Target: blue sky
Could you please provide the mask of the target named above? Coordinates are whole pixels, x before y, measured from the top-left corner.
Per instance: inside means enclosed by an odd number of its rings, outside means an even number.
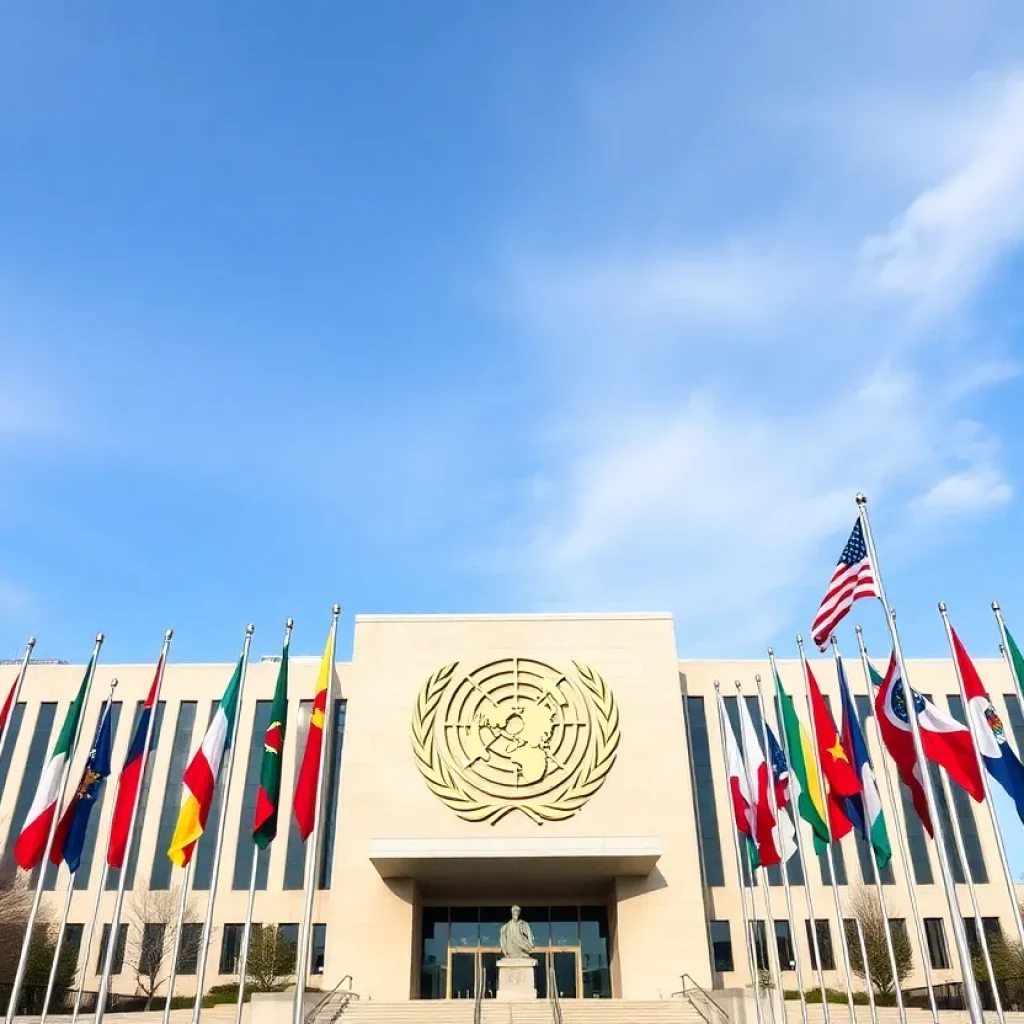
[[[996,654],[992,598],[1024,634],[1020,341],[1024,218],[1024,9],[984,0],[855,5],[778,4],[708,9],[673,2],[437,3],[8,4],[0,37],[0,346],[5,384],[0,410],[0,654],[15,655],[29,632],[39,633],[39,655],[84,660],[94,631],[105,629],[110,660],[150,660],[172,624],[177,660],[230,660],[247,619],[257,623],[256,652],[274,649],[287,614],[297,618],[296,648],[318,651],[334,599],[346,612],[673,610],[681,656],[758,656],[769,641],[785,654],[805,631],[854,517],[853,493],[869,493],[885,572],[911,654],[947,652],[934,602],[944,599],[972,652]],[[883,649],[879,611],[863,612],[875,650]]]

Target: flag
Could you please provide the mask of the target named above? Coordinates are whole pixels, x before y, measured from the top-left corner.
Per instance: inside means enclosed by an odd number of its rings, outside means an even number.
[[[979,741],[978,746],[987,771],[1002,787],[1014,802],[1019,817],[1024,821],[1024,767],[1007,740],[1002,722],[995,710],[973,663],[955,631],[950,627],[955,654],[963,682],[968,712],[972,718]]]
[[[753,821],[760,865],[767,866],[778,864],[781,859],[776,819],[772,811],[768,788],[773,785],[769,767],[754,727],[747,703],[743,696],[737,696],[745,765],[747,773],[748,787],[754,801]]]
[[[818,854],[824,851],[830,840],[829,832],[825,819],[825,808],[819,776],[810,737],[800,721],[791,698],[784,689],[776,668],[775,673],[775,683],[782,724],[782,730],[789,755],[791,771],[790,785],[792,801],[801,817],[811,826],[815,850]]]
[[[866,597],[880,597],[875,574],[871,564],[863,534],[861,523],[858,519],[844,548],[814,619],[811,629],[812,638],[821,651],[826,649],[833,630],[846,615],[856,600]]]
[[[868,755],[867,746],[855,708],[841,659],[837,659],[842,712],[842,736],[844,749],[849,752],[853,767],[861,782],[862,791],[860,796],[849,798],[859,803],[860,817],[863,827],[859,829],[865,841],[873,847],[879,868],[883,867],[891,860],[892,852],[884,819],[880,795]]]
[[[102,792],[105,781],[111,770],[112,725],[111,720],[111,702],[108,698],[105,704],[80,782],[58,823],[50,853],[50,860],[57,865],[63,860],[74,874],[79,868],[91,813]]]
[[[934,836],[920,765],[917,760],[903,692],[903,687],[895,657],[892,656],[884,679],[869,665],[872,684],[878,688],[875,697],[875,711],[884,744],[897,767],[900,778],[910,791],[915,810],[930,835]],[[915,694],[919,709],[923,701]]]
[[[808,687],[822,773],[828,785],[827,801],[830,831],[833,840],[841,839],[850,832],[855,825],[862,831],[864,826],[862,812],[858,801],[851,799],[861,794],[861,782],[851,762],[849,753],[844,746],[810,666],[806,664]]]
[[[769,725],[765,722],[765,728],[768,740],[768,758],[774,787],[777,816],[776,828],[773,834],[774,847],[781,852],[781,860],[786,861],[797,852],[795,827],[787,809],[790,803],[790,791],[791,775],[784,754]]]
[[[35,868],[43,859],[60,792],[65,769],[74,753],[74,745],[86,693],[93,671],[94,657],[91,657],[78,692],[68,711],[49,760],[45,766],[24,826],[14,845],[14,857],[19,866],[27,870]]]
[[[0,709],[0,738],[4,735],[12,709],[15,695],[17,690],[20,679],[20,673],[15,678],[5,699],[2,709]]]
[[[729,790],[735,825],[740,834],[745,838],[751,869],[757,868],[760,863],[755,835],[754,810],[754,799],[750,789],[749,777],[732,728],[725,711],[724,703],[719,693],[721,718],[723,725],[727,764]]]
[[[264,737],[264,751],[262,756],[259,787],[253,825],[253,840],[260,849],[266,849],[276,836],[280,798],[281,762],[287,722],[287,702],[289,641],[286,641],[283,648],[271,712],[271,720]]]
[[[293,811],[303,842],[307,839],[315,827],[317,813],[316,800],[321,765],[322,739],[333,667],[332,663],[336,622],[332,622],[318,674],[306,743],[296,785],[293,804]]]
[[[1008,651],[1012,667],[1012,671],[1022,695],[1024,695],[1024,656],[1021,652],[1010,631],[1006,628],[1004,623],[1004,629],[1007,642]]]
[[[232,744],[244,658],[240,658],[199,749],[186,769],[183,778],[183,801],[167,855],[176,865],[183,867],[191,860],[196,844],[204,831],[212,803],[216,784],[225,752]]]

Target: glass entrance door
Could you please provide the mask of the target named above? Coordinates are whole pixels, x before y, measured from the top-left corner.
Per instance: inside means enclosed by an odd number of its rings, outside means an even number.
[[[477,955],[476,951],[466,952],[451,950],[448,975],[450,983],[449,998],[460,999],[474,999],[476,994],[476,986],[477,970],[476,963]]]
[[[578,997],[578,973],[579,967],[577,950],[555,950],[551,952],[554,976],[558,997],[562,999],[574,999]]]

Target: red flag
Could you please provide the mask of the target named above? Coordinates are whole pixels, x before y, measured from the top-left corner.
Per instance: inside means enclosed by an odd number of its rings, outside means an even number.
[[[2,737],[6,729],[20,678],[20,674],[15,678],[4,702],[0,715],[0,737]]]
[[[306,744],[297,780],[293,804],[293,811],[303,842],[310,836],[316,826],[318,781],[320,776],[323,735],[333,664],[335,622],[332,624],[318,674]]]
[[[840,736],[809,664],[806,665],[808,687],[820,762],[828,791],[827,799],[830,829],[833,841],[841,839],[852,830],[853,824],[846,813],[844,799],[859,794],[862,790],[862,783],[841,740]]]

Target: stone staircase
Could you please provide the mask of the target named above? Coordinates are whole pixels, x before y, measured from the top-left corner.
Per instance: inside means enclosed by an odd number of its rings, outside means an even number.
[[[704,1024],[703,1019],[686,999],[677,999],[645,1002],[620,1000],[561,1000],[563,1024]],[[392,1003],[358,1000],[350,1003],[338,1018],[338,1024],[473,1024],[474,1004],[469,1000],[414,1000],[398,1003]],[[539,1000],[528,1003],[509,1003],[487,1000],[482,1005],[482,1024],[553,1024],[552,1008],[548,1000]]]

